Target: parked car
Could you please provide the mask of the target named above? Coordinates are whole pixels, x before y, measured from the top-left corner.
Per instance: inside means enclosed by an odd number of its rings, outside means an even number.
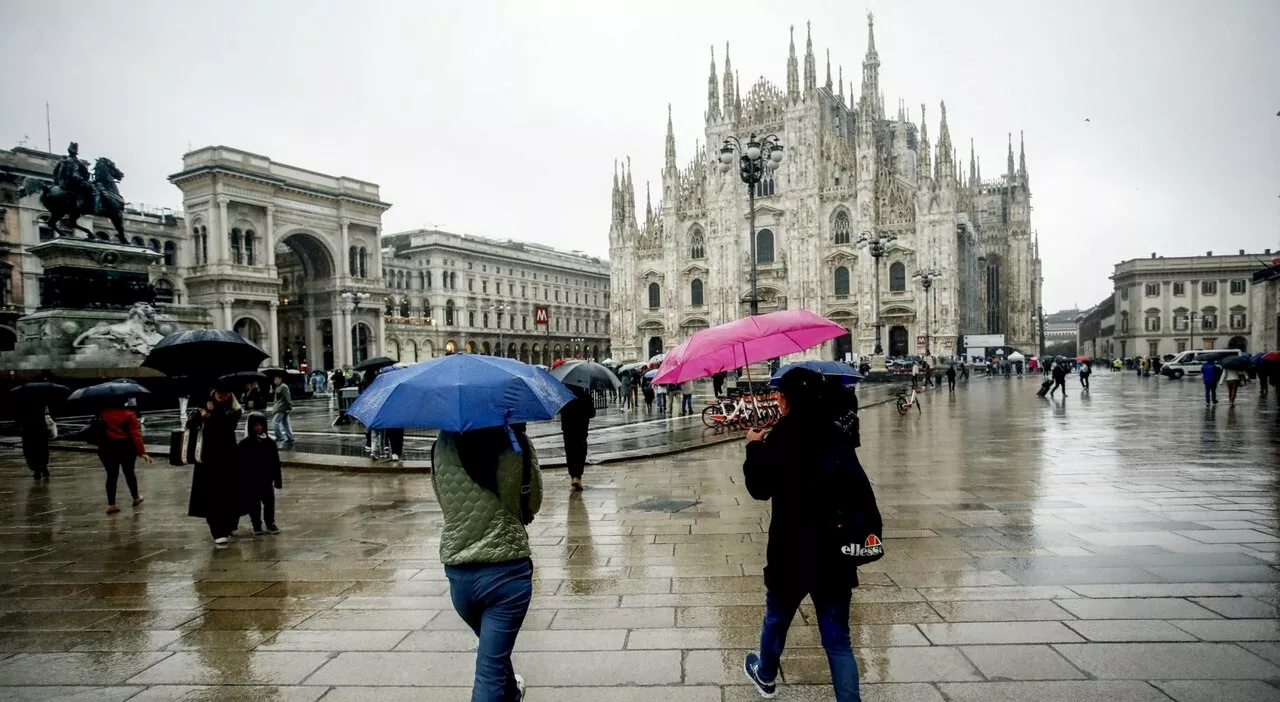
[[[1202,365],[1206,362],[1218,363],[1232,356],[1240,355],[1240,351],[1236,349],[1216,349],[1214,350],[1190,350],[1179,353],[1174,358],[1163,365],[1160,370],[1161,374],[1172,379],[1180,379],[1187,375],[1195,375],[1200,374]]]

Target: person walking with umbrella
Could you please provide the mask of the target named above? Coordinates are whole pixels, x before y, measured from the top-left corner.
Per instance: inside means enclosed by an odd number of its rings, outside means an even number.
[[[743,473],[748,492],[755,500],[772,501],[765,569],[765,612],[761,628],[759,652],[747,653],[742,667],[764,698],[776,694],[780,659],[794,615],[806,595],[813,600],[820,636],[829,664],[836,702],[860,701],[857,667],[849,632],[851,590],[858,585],[856,562],[842,551],[844,522],[864,526],[868,534],[880,534],[881,520],[869,482],[852,449],[830,418],[821,375],[808,369],[795,369],[779,378],[781,418],[769,433],[755,428],[748,432]]]
[[[1219,367],[1211,361],[1206,360],[1201,369],[1202,380],[1205,388],[1205,406],[1218,404],[1216,393],[1217,384],[1221,381],[1221,371]]]
[[[566,385],[575,397],[560,412],[562,432],[566,456],[566,463],[573,491],[581,491],[588,446],[589,421],[596,416],[596,411],[591,397],[587,390],[575,385]]]
[[[236,528],[239,517],[247,512],[243,491],[243,478],[238,456],[236,433],[243,411],[232,393],[224,390],[216,390],[204,408],[194,414],[188,424],[200,432],[200,456],[193,469],[188,515],[206,520],[215,545],[221,547],[227,545]]]
[[[149,464],[153,461],[147,453],[141,433],[141,426],[136,411],[136,399],[129,397],[118,406],[104,409],[100,415],[104,430],[97,454],[107,473],[106,485],[107,505],[106,514],[114,514],[120,511],[116,503],[117,488],[119,475],[122,471],[132,499],[132,506],[137,507],[145,500],[140,494],[135,469],[136,460],[140,458]]]
[[[1092,371],[1091,360],[1085,359],[1080,361],[1079,378],[1083,391],[1088,391],[1090,388],[1089,382]]]
[[[49,441],[57,436],[57,427],[49,408],[50,404],[65,399],[70,392],[68,387],[46,381],[36,381],[19,386],[11,391],[15,398],[16,411],[15,422],[19,430],[24,458],[35,479],[49,478]]]

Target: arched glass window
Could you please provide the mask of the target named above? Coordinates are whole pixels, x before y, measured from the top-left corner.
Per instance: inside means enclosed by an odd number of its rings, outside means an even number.
[[[849,268],[842,266],[835,268],[834,275],[834,294],[841,296],[845,296],[849,294],[850,284]]]
[[[358,258],[359,268],[358,277],[364,278],[368,276],[367,269],[367,262],[368,256],[366,248],[362,246],[359,249]]]
[[[767,229],[763,229],[758,232],[757,237],[756,251],[758,264],[769,264],[774,262],[774,235],[772,231]]]
[[[705,239],[704,234],[701,228],[695,228],[690,235],[690,259],[705,259]]]
[[[697,307],[703,305],[703,282],[699,279],[694,279],[690,284],[690,295],[691,305]]]
[[[354,277],[358,275],[358,248],[352,245],[349,249],[349,275]]]
[[[246,265],[255,266],[256,235],[252,230],[246,230],[244,234],[244,241],[245,261]]]
[[[906,290],[906,269],[904,264],[900,262],[895,262],[889,266],[889,288],[891,292],[900,292]]]
[[[445,307],[445,324],[451,327],[454,323],[454,311],[455,313],[454,302],[451,300],[447,300]]]
[[[648,287],[648,300],[650,309],[658,309],[661,305],[661,296],[659,283],[651,282]]]
[[[231,231],[230,242],[232,263],[237,264],[243,264],[242,253],[242,235],[241,230],[234,227]]]
[[[851,241],[851,226],[849,216],[847,210],[841,209],[836,214],[833,220],[833,243],[838,245],[843,244],[849,244]]]
[[[176,247],[173,241],[167,241],[163,244],[164,266],[176,266]]]
[[[408,298],[402,300],[399,306],[399,316],[406,318],[410,316],[410,308]]]
[[[161,253],[161,244],[159,240],[154,238],[150,238],[148,242],[148,248],[153,251],[157,253]]]
[[[141,247],[145,247],[145,243],[142,238],[138,236],[133,236],[130,243],[135,246]]]
[[[756,187],[756,197],[762,197],[771,196],[775,194],[775,181],[772,172],[765,170],[765,171]]]

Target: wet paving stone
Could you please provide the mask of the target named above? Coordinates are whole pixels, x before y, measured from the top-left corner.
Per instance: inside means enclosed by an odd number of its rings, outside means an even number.
[[[1195,385],[1096,373],[1092,395],[1042,401],[1031,378],[976,380],[952,396],[925,394],[922,414],[902,418],[882,407],[864,410],[862,459],[873,481],[885,522],[886,558],[863,569],[851,610],[852,637],[868,702],[1270,700],[1280,679],[1280,539],[1274,466],[1280,463],[1280,413],[1247,397],[1234,411],[1197,407]],[[203,522],[185,517],[190,471],[157,464],[139,470],[146,504],[110,517],[102,513],[102,469],[89,454],[54,452],[53,480],[32,482],[16,450],[0,450],[0,586],[0,699],[45,700],[469,700],[476,638],[454,611],[437,553],[441,524],[427,474],[345,474],[289,468],[279,498],[280,536],[238,538],[228,549],[214,550]],[[562,470],[547,469],[544,508],[530,527],[535,563],[534,597],[513,658],[530,682],[529,701],[704,702],[759,699],[741,673],[742,656],[758,646],[769,508],[747,496],[741,481],[742,446],[737,441],[677,455],[588,466],[585,493],[571,493]],[[829,674],[811,603],[805,602],[790,632],[778,700],[830,700]],[[590,447],[597,454],[693,437],[692,421],[604,420]],[[361,441],[359,434],[325,437],[317,410],[310,438],[344,452]],[[552,457],[563,453],[549,424],[536,430],[535,445]],[[410,437],[411,457],[429,446],[429,437]]]

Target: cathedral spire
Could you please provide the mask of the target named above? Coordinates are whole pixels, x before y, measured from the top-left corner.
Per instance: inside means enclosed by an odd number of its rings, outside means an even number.
[[[708,84],[708,105],[706,119],[708,123],[719,120],[721,114],[718,84],[714,54],[714,45],[711,45],[711,51],[710,74]]]
[[[877,102],[881,100],[878,73],[880,63],[874,42],[874,18],[871,12],[868,12],[868,45],[863,64],[863,79],[860,105],[863,110],[863,118],[869,120],[883,117],[883,105]]]
[[[1008,135],[1007,169],[1008,184],[1012,185],[1014,180],[1015,172],[1011,132]]]
[[[971,186],[977,183],[977,179],[976,166],[974,152],[974,141],[971,137],[970,152],[970,163],[969,184]]]
[[[789,57],[787,63],[787,82],[788,98],[791,103],[797,103],[800,98],[800,89],[798,67],[794,38],[794,24],[790,29],[790,38]]]
[[[917,181],[921,181],[927,179],[931,173],[931,158],[927,127],[926,106],[922,102],[921,107],[920,135],[917,150],[918,157],[917,160]]]
[[[897,119],[893,135],[893,156],[896,174],[900,177],[905,178],[909,175],[908,160],[908,144],[907,146],[904,106],[900,99],[897,114]]]
[[[982,181],[981,176],[981,158],[977,156],[976,163],[976,175],[978,184],[980,185]]]
[[[1018,174],[1020,183],[1023,187],[1027,187],[1028,183],[1025,154],[1025,139],[1022,131],[1020,129],[1019,167]]]
[[[672,118],[671,105],[669,102],[668,109],[668,118],[666,140],[665,168],[670,171],[676,171],[676,156],[675,141]]]
[[[636,217],[635,198],[632,175],[631,160],[629,155],[626,160],[626,166],[624,180],[624,213],[627,223],[632,231],[637,229]]]
[[[825,86],[829,93],[833,91],[833,85],[830,61],[830,52],[827,48],[826,55],[826,79]]]
[[[732,118],[734,114],[734,103],[735,105],[733,74],[729,51],[729,43],[726,41],[725,60],[725,68],[723,78],[723,107],[722,112],[726,118]]]
[[[842,65],[838,67],[838,88],[839,92],[838,96],[842,105],[845,99],[843,83],[843,70]]]
[[[816,90],[816,62],[813,51],[813,47],[811,35],[811,23],[806,22],[806,48],[805,61],[804,84],[805,95],[807,95]]]
[[[618,162],[615,157],[612,189],[611,194],[611,220],[612,224],[611,229],[616,229],[620,219],[620,204],[619,199],[620,193],[620,189],[618,173]]]
[[[740,77],[735,70],[735,91],[734,89],[735,97],[735,118],[740,119],[742,115],[742,99],[740,88]]]
[[[937,152],[937,158],[935,178],[940,181],[945,177],[954,177],[955,168],[954,153],[949,130],[945,101],[941,101],[940,106],[941,114]]]
[[[651,198],[649,181],[646,181],[646,227],[652,222],[654,215]]]

